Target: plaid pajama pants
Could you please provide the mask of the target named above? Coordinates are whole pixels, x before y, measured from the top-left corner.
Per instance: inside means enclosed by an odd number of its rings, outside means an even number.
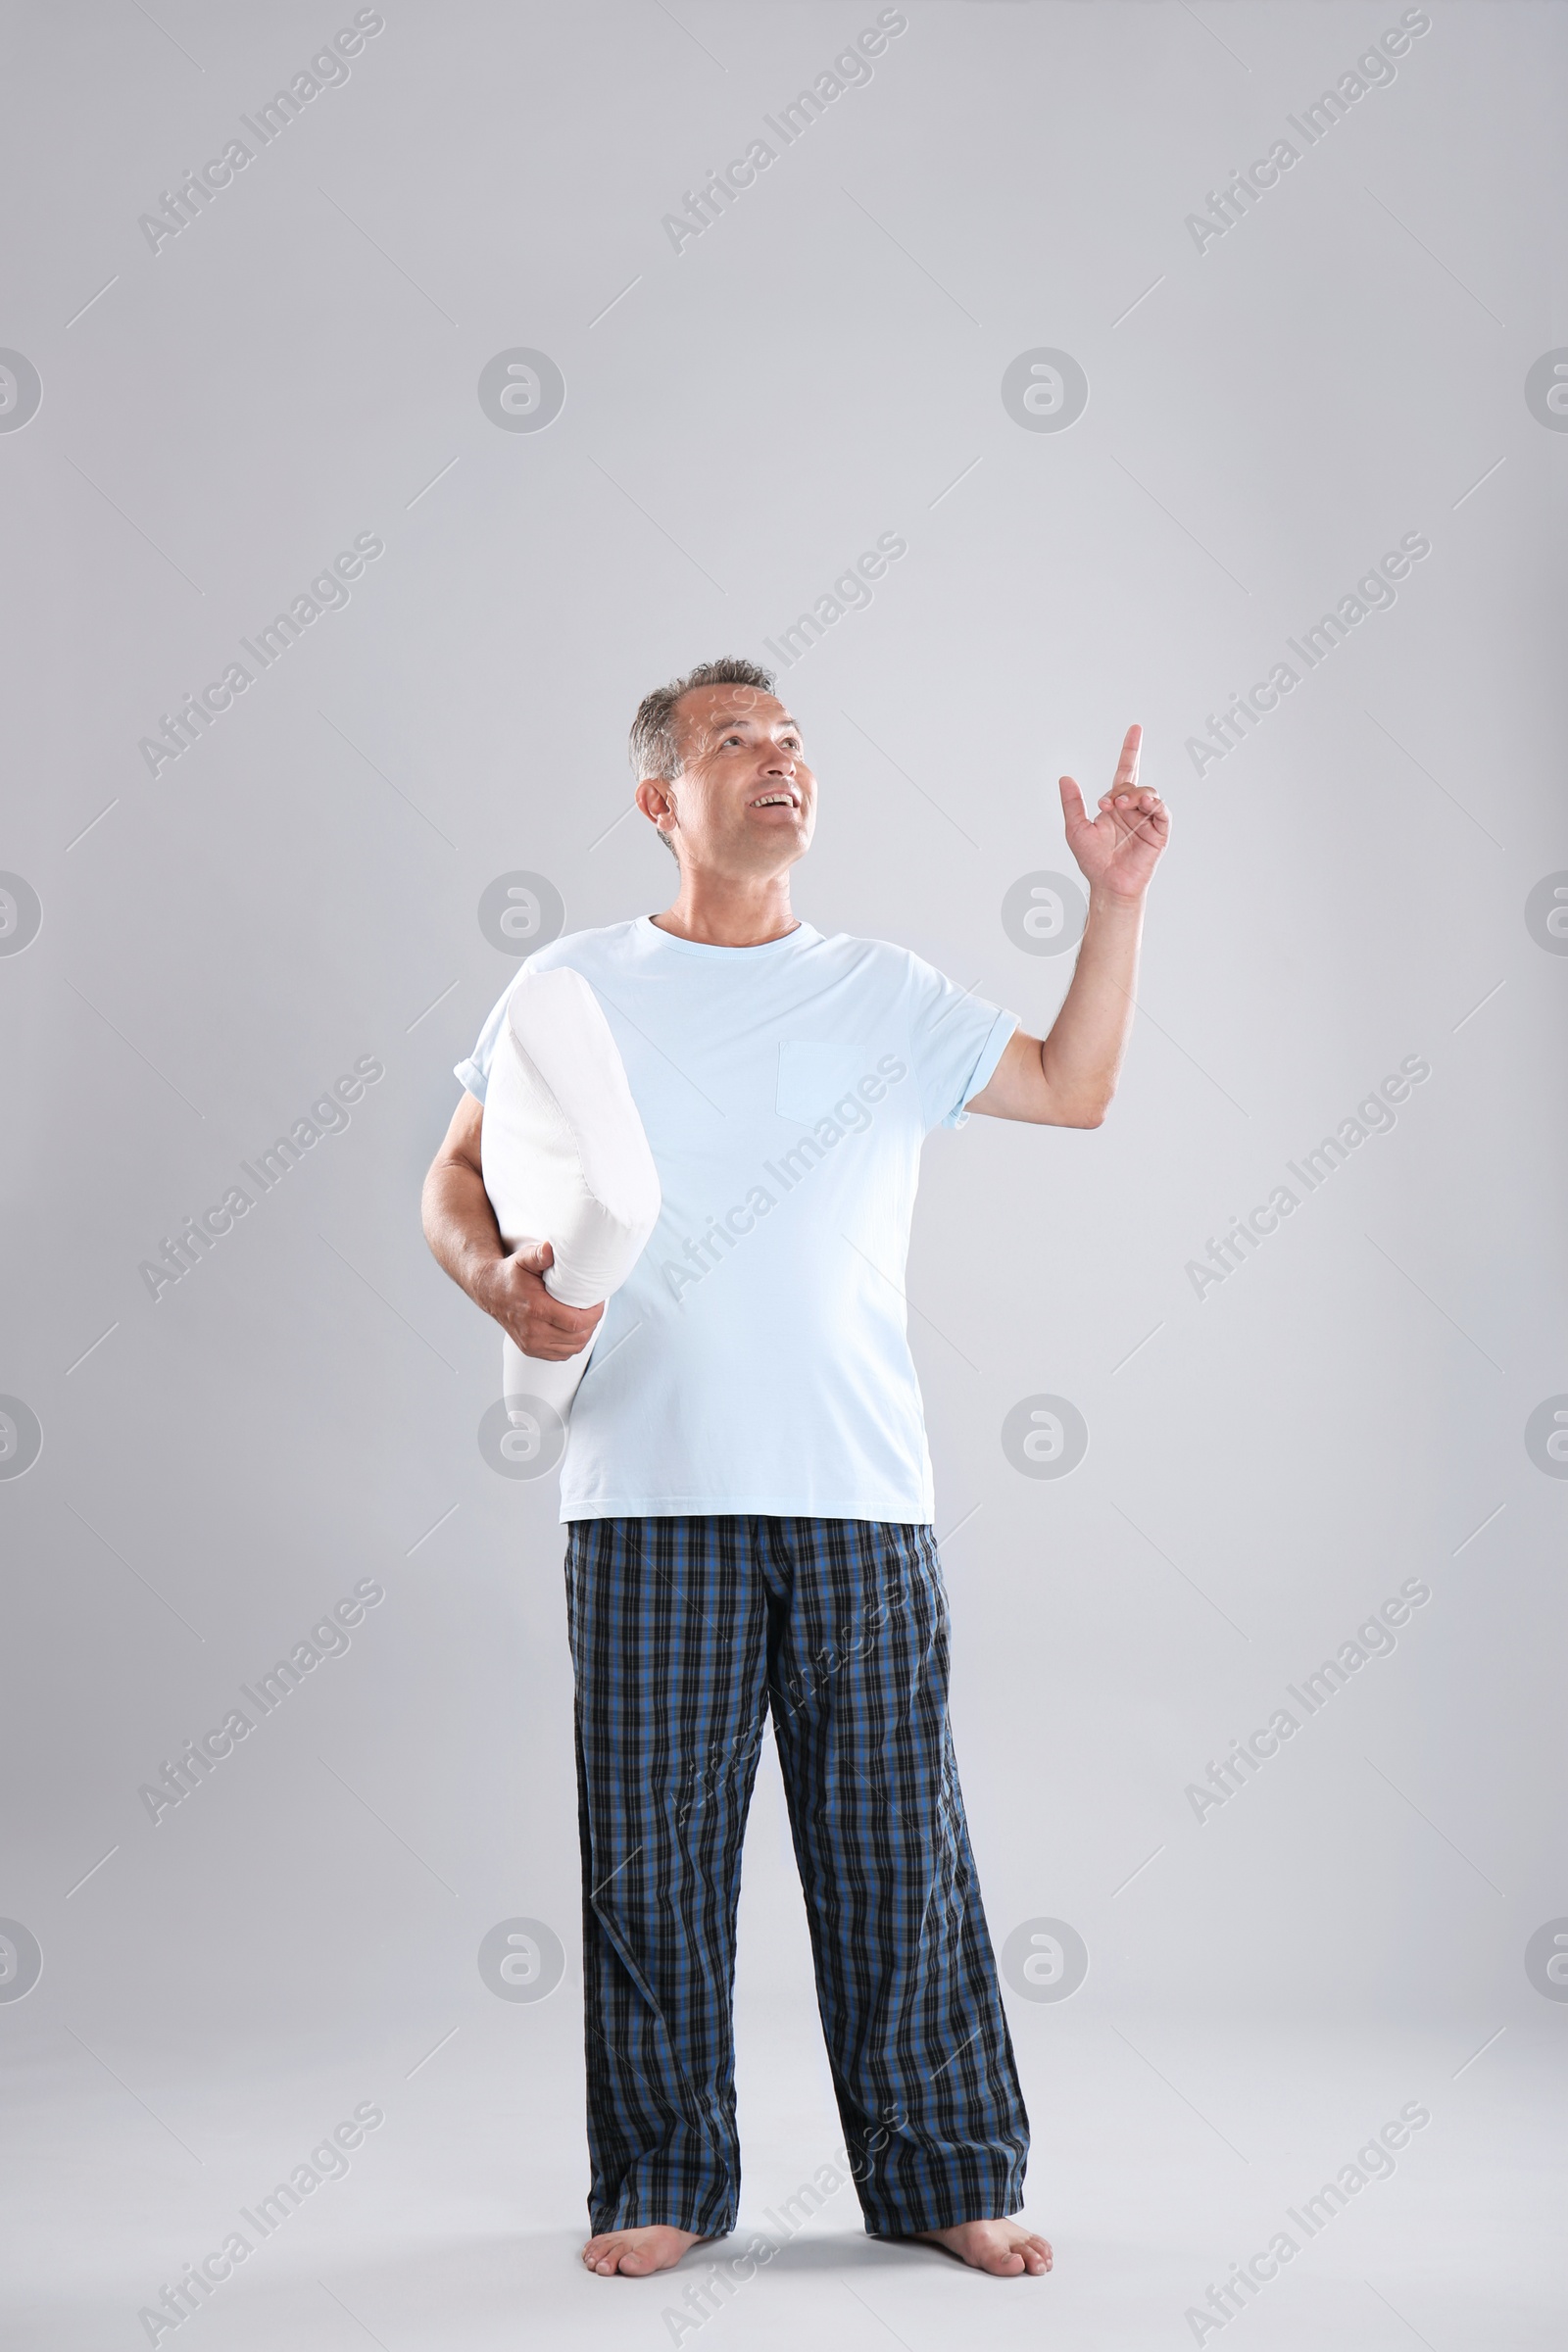
[[[1029,2132],[975,1875],[948,1721],[948,1615],[936,1544],[927,1526],[762,1516],[573,1521],[566,1555],[582,1858],[591,2222],[594,2230],[662,2223],[712,2236],[734,2229],[739,2187],[731,2010],[742,1841],[767,1706],[771,1711],[812,1942],[818,2003],[846,2142],[869,2232],[894,2236],[1019,2210]]]

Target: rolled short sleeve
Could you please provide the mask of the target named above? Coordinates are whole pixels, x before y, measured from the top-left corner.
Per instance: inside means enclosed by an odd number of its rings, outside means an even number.
[[[957,988],[950,979],[920,959],[911,956],[908,1031],[926,1132],[940,1125],[956,1128],[968,1122],[966,1103],[988,1084],[1018,1022],[1018,1017]]]
[[[489,1073],[512,990],[527,968],[526,963],[509,984],[487,1017],[471,1054],[454,1067],[454,1073],[464,1087],[482,1103],[485,1100]]]

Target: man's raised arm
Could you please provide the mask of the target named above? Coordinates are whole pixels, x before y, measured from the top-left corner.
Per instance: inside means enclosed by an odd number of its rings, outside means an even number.
[[[1059,779],[1067,842],[1090,886],[1089,912],[1071,983],[1049,1034],[1043,1041],[1020,1031],[1012,1036],[986,1087],[966,1104],[970,1111],[1026,1122],[1089,1128],[1102,1124],[1115,1089],[1134,1012],[1145,897],[1155,865],[1169,838],[1169,814],[1157,794],[1137,784],[1142,730],[1136,724],[1128,730],[1112,789],[1101,798],[1096,818],[1088,818],[1080,789],[1070,776]]]

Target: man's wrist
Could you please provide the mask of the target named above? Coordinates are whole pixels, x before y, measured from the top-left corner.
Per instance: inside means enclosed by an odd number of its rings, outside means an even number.
[[[480,1244],[472,1247],[466,1254],[459,1274],[460,1286],[465,1289],[472,1301],[487,1312],[491,1312],[496,1277],[506,1262],[506,1252]]]
[[[1147,888],[1131,895],[1116,893],[1098,885],[1091,885],[1089,896],[1090,911],[1124,918],[1131,916],[1136,919],[1142,916],[1147,896]]]

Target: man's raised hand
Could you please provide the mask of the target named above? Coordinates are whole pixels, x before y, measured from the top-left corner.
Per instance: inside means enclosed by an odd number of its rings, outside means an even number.
[[[1112,789],[1101,797],[1097,816],[1089,818],[1079,785],[1064,775],[1059,781],[1067,844],[1094,893],[1130,903],[1142,900],[1170,833],[1169,814],[1157,792],[1138,786],[1138,769],[1143,728],[1136,723],[1127,730]]]

